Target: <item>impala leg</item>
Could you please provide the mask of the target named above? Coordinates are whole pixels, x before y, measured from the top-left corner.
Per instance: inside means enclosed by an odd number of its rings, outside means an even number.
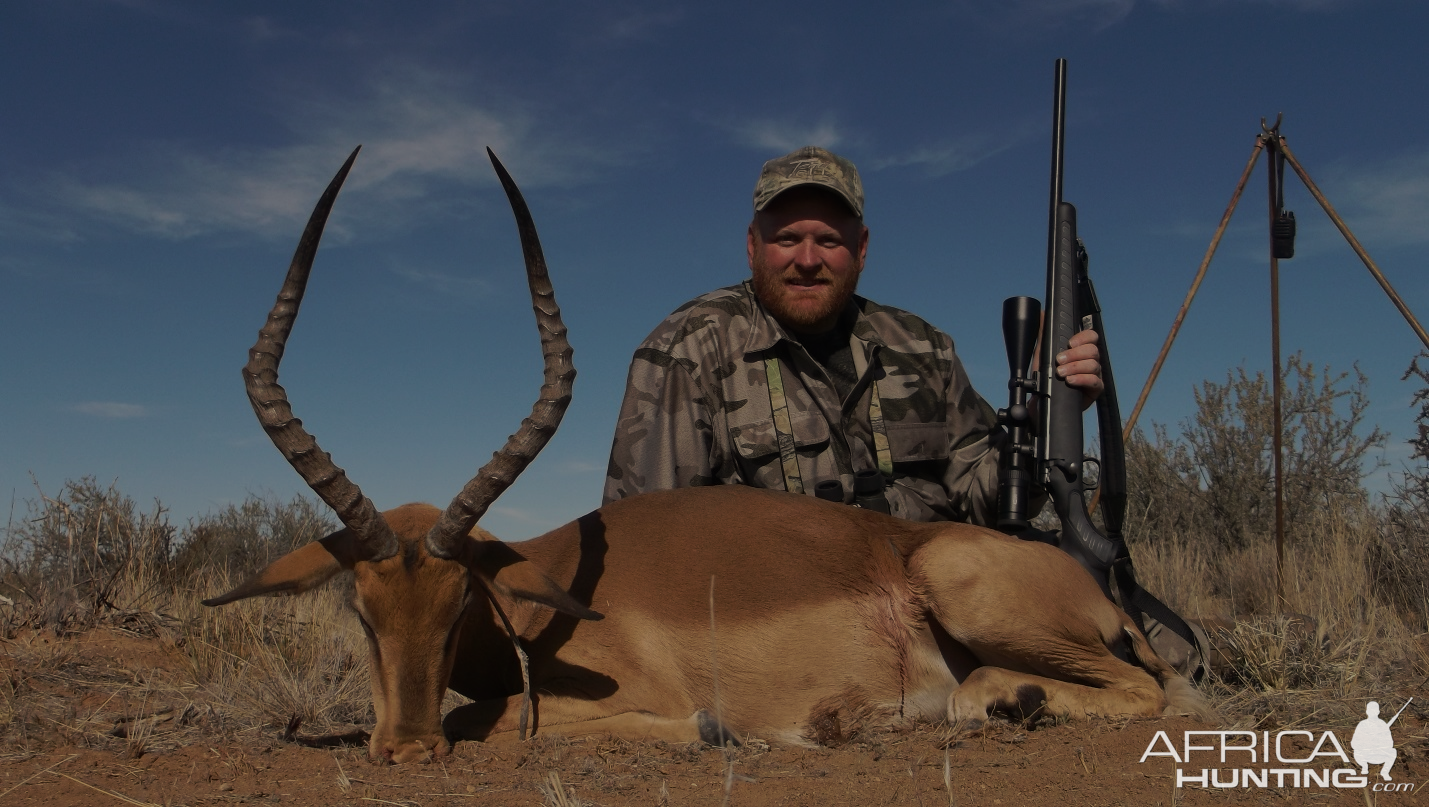
[[[530,734],[554,732],[569,737],[601,733],[632,741],[649,740],[684,743],[696,741],[718,746],[722,741],[740,744],[740,738],[727,727],[723,727],[706,711],[700,710],[685,718],[669,718],[642,711],[631,711],[609,714],[609,704],[565,698],[547,696],[534,698]],[[443,729],[450,740],[477,740],[489,742],[508,742],[519,740],[519,718],[522,696],[514,696],[506,699],[475,702],[455,708],[443,719]]]
[[[926,590],[933,615],[948,634],[985,665],[972,672],[948,698],[948,718],[954,722],[983,721],[995,710],[1026,719],[1043,714],[1076,718],[1098,715],[1157,715],[1167,704],[1159,681],[1174,677],[1174,673],[1153,651],[1125,614],[1108,601],[1090,577],[1068,555],[1044,545],[1013,540],[987,531],[949,529],[945,538],[927,543],[910,558],[910,566]],[[1135,659],[1141,667],[1122,659]]]
[[[1165,696],[1153,678],[1143,671],[1126,665],[1125,675],[1111,688],[1101,688],[1051,679],[1036,675],[993,667],[983,667],[976,670],[948,698],[948,718],[953,724],[971,727],[985,721],[995,710],[1025,722],[1044,716],[1078,719],[1090,717],[1119,715],[1154,716],[1161,714],[1166,702]]]
[[[741,739],[726,728],[721,735],[718,724],[709,713],[702,710],[684,719],[662,717],[648,712],[632,711],[593,720],[544,725],[543,731],[553,732],[565,737],[576,737],[595,734],[603,734],[630,741],[661,741],[673,743],[701,742],[713,746],[719,745],[722,741],[735,745],[741,744]],[[516,731],[508,731],[490,736],[490,742],[507,742],[517,739]]]

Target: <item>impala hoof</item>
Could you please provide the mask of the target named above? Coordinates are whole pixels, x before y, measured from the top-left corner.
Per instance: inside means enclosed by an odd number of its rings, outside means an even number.
[[[728,745],[737,747],[743,744],[742,739],[726,726],[722,725],[715,717],[705,710],[700,710],[696,715],[700,741],[710,746],[721,747]]]

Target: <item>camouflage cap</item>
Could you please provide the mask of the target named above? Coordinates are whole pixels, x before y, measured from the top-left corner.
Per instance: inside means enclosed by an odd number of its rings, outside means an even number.
[[[857,216],[862,217],[864,197],[858,171],[852,162],[820,147],[806,146],[784,156],[769,161],[764,164],[753,194],[754,211],[761,211],[778,195],[791,188],[804,185],[815,185],[825,187],[837,193],[850,207]]]

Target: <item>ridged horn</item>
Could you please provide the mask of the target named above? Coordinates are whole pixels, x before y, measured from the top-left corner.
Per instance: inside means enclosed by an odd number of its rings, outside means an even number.
[[[398,539],[372,503],[319,446],[292,412],[285,389],[277,383],[279,364],[302,300],[320,239],[335,199],[361,147],[354,150],[320,198],[304,230],[281,289],[242,371],[248,398],[263,429],[309,487],[333,510],[341,522],[357,536],[367,559],[376,560],[396,554]]]
[[[517,186],[490,148],[487,152],[509,200],[519,231],[534,311],[539,329],[544,359],[544,382],[530,416],[523,420],[519,429],[451,502],[425,538],[429,555],[445,558],[454,558],[467,535],[494,500],[511,485],[553,435],[570,401],[575,371],[571,362],[572,352],[554,295],[536,229],[528,208]]]

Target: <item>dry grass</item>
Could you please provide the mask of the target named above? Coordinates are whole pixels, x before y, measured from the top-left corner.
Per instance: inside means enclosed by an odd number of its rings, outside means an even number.
[[[1365,699],[1403,700],[1422,686],[1429,669],[1424,660],[1429,617],[1429,529],[1429,438],[1415,449],[1419,466],[1406,468],[1398,494],[1374,502],[1361,486],[1371,449],[1383,443],[1383,434],[1361,422],[1368,403],[1364,377],[1316,369],[1297,356],[1286,364],[1285,441],[1285,544],[1283,566],[1278,567],[1274,528],[1276,509],[1271,457],[1272,403],[1266,378],[1239,370],[1223,383],[1205,382],[1196,392],[1198,410],[1174,438],[1160,426],[1128,442],[1129,505],[1126,530],[1141,583],[1184,616],[1204,620],[1227,661],[1206,688],[1218,710],[1238,724],[1268,727],[1314,721],[1339,727],[1360,719]],[[1418,417],[1422,427],[1429,426],[1428,402]]]
[[[1366,511],[1352,518],[1332,517],[1288,531],[1283,570],[1284,602],[1278,602],[1276,551],[1270,534],[1240,550],[1216,549],[1213,541],[1189,539],[1133,547],[1142,583],[1182,614],[1220,627],[1210,631],[1213,642],[1229,661],[1205,686],[1216,708],[1237,725],[1265,728],[1305,724],[1351,726],[1363,716],[1363,703],[1369,699],[1403,700],[1415,692],[1429,671],[1429,650],[1416,613],[1407,613],[1382,593],[1368,551],[1376,539],[1376,524]]]
[[[574,788],[565,786],[562,782],[559,772],[553,769],[548,771],[547,780],[537,785],[544,799],[544,803],[549,807],[585,807],[585,803],[576,796]]]
[[[366,642],[348,609],[346,592],[333,585],[303,597],[256,598],[213,609],[196,605],[200,598],[232,588],[228,575],[216,575],[201,580],[185,600],[193,604],[183,613],[185,678],[235,719],[246,725],[279,726],[290,737],[298,732],[330,734],[353,730],[372,721]]]
[[[233,582],[295,545],[319,537],[332,528],[309,503],[248,502],[190,526],[181,533],[168,525],[159,506],[145,515],[117,491],[82,479],[54,498],[41,495],[26,521],[8,531],[0,555],[4,571],[0,578],[0,642],[0,740],[24,748],[64,743],[109,748],[130,758],[190,741],[197,733],[277,732],[290,739],[355,732],[372,721],[365,641],[347,610],[347,592],[338,584],[304,597],[251,600],[212,610],[198,601],[230,588]],[[126,659],[133,654],[151,656],[156,643],[162,655],[157,670],[136,674]]]

